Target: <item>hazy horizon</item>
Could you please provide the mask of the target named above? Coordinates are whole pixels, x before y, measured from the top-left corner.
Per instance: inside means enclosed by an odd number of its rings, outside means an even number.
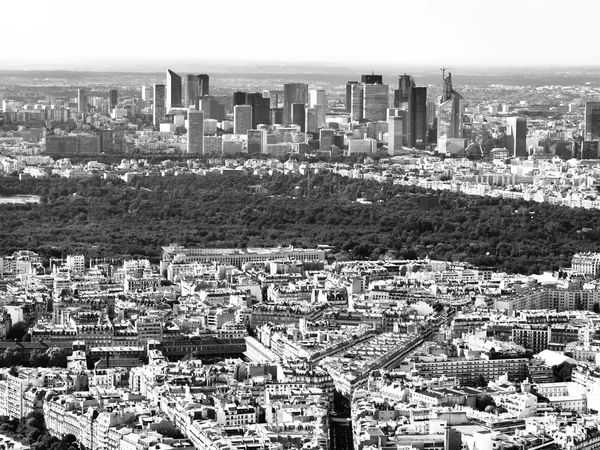
[[[271,73],[293,74],[298,73],[362,73],[394,74],[406,72],[427,73],[441,73],[441,68],[446,67],[446,70],[456,73],[515,73],[522,72],[541,73],[551,71],[557,71],[567,73],[581,73],[588,72],[600,74],[600,65],[583,64],[579,65],[538,65],[528,65],[466,64],[453,67],[442,64],[404,64],[374,63],[370,64],[348,63],[323,63],[311,61],[282,62],[270,61],[221,60],[187,61],[179,59],[150,58],[143,60],[121,59],[96,59],[88,61],[80,59],[76,61],[35,61],[6,60],[0,61],[0,72],[25,71],[56,72],[117,72],[140,73],[163,73],[167,68],[182,73],[199,73],[206,72],[229,73]]]
[[[284,3],[273,0],[230,0],[225,7],[219,2],[181,0],[172,7],[159,0],[131,1],[104,0],[100,3],[87,5],[75,0],[31,0],[25,9],[15,1],[3,6],[3,33],[9,38],[0,58],[0,70],[38,70],[42,69],[75,70],[154,71],[169,66],[178,71],[178,63],[202,74],[218,67],[267,65],[288,67],[297,65],[324,66],[331,70],[344,69],[377,71],[437,70],[444,65],[456,70],[535,70],[541,67],[573,70],[577,68],[600,67],[600,55],[581,51],[582,43],[595,43],[596,18],[600,4],[584,0],[572,0],[567,6],[557,0],[505,0],[500,4],[471,0],[422,0],[418,2],[403,2],[384,0],[372,5],[356,5],[308,0],[298,4]],[[563,37],[573,25],[570,12],[577,13],[576,41]],[[52,35],[52,39],[44,39],[44,33]]]

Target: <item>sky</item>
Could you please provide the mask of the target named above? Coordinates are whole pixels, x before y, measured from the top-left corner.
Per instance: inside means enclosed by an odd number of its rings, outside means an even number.
[[[285,64],[305,64],[352,67],[399,68],[480,67],[569,66],[600,66],[600,52],[583,50],[595,48],[600,1],[595,0],[381,0],[377,1],[291,0],[53,0],[3,1],[1,12],[3,25],[3,43],[0,53],[0,69],[54,67],[63,69],[106,68],[113,70],[126,67],[154,68],[173,63],[199,65],[209,62],[226,65]]]

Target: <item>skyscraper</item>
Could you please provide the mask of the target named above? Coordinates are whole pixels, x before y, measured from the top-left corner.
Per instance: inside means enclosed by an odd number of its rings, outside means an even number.
[[[236,105],[234,108],[234,134],[246,134],[248,130],[252,130],[252,107],[249,105]]]
[[[165,109],[165,86],[161,84],[154,84],[153,117],[153,125],[158,129],[161,121],[164,117],[166,112]]]
[[[109,107],[111,111],[117,107],[118,99],[118,91],[117,89],[113,89],[109,91]]]
[[[347,89],[350,88],[350,113],[352,121],[385,121],[387,118],[387,110],[390,102],[389,97],[389,86],[382,84],[382,75],[362,75],[360,84],[352,82],[347,83]]]
[[[398,154],[403,148],[405,132],[404,130],[405,126],[404,118],[406,117],[406,111],[402,111],[405,113],[401,115],[388,116],[388,154],[391,156]]]
[[[351,89],[351,106],[350,110],[351,116],[351,120],[356,121],[360,121],[363,117],[363,109],[364,85],[356,83],[350,85]]]
[[[291,124],[299,125],[302,133],[306,131],[305,125],[306,117],[305,103],[293,103],[291,106],[291,111],[292,113]]]
[[[427,112],[427,117],[426,122],[427,120],[427,126],[430,127],[432,126],[436,117],[436,110],[437,110],[435,102],[431,101],[427,101],[427,106],[426,104]]]
[[[271,124],[279,124],[281,125],[283,121],[283,108],[271,108],[270,113],[271,120]]]
[[[188,74],[183,77],[183,90],[182,103],[184,108],[191,106],[195,106],[197,103],[199,95],[199,80],[197,76]]]
[[[383,84],[382,75],[378,75],[373,74],[369,75],[362,75],[361,78],[361,82],[364,84]]]
[[[237,91],[233,93],[233,105],[234,107],[238,105],[246,105],[247,103],[247,92]]]
[[[317,105],[322,105],[326,107],[327,107],[327,104],[326,91],[322,89],[311,89],[309,92],[309,107],[313,108]]]
[[[209,75],[205,74],[201,74],[197,76],[197,77],[199,84],[198,96],[203,97],[210,95],[209,92]]]
[[[284,96],[283,125],[287,126],[292,123],[292,104],[299,104],[306,105],[308,102],[308,85],[303,83],[291,83],[289,84],[284,84]]]
[[[509,152],[509,156],[522,157],[528,157],[526,138],[527,140],[527,119],[524,117],[509,117],[507,120],[506,139],[507,149]]]
[[[319,149],[322,151],[330,151],[333,144],[334,134],[334,130],[328,129],[321,129],[319,136]]]
[[[440,103],[438,107],[437,137],[438,141],[438,147],[445,148],[445,141],[449,139],[462,137],[463,97],[453,89],[452,85],[451,72],[444,80],[443,94],[440,99]]]
[[[408,104],[410,100],[410,94],[411,90],[415,85],[413,77],[406,74],[404,74],[399,76],[398,100],[398,104],[394,107],[401,108],[408,108]]]
[[[83,88],[79,89],[78,90],[77,100],[78,106],[78,112],[81,113],[87,113],[88,110],[87,105],[87,99],[86,90]]]
[[[220,108],[221,106],[218,101],[212,98],[208,97],[209,98],[203,98],[199,101],[198,110],[203,111],[205,116],[205,118],[209,119],[220,120]]]
[[[427,131],[428,127],[427,122],[427,88],[412,86],[410,90],[410,96],[408,104],[408,114],[410,122],[409,137],[410,139],[409,146],[420,149],[424,149],[427,142]]]
[[[271,123],[270,110],[270,99],[263,97],[262,93],[248,93],[246,96],[246,103],[252,107],[252,128],[256,129],[260,123],[261,124],[269,125]]]
[[[263,97],[269,98],[270,100],[270,107],[273,108],[282,108],[283,106],[284,91],[280,90],[263,90]]]
[[[305,123],[304,130],[308,133],[317,133],[319,128],[318,119],[319,121],[318,112],[318,108],[305,108]]]
[[[247,130],[248,148],[248,154],[267,154],[267,130],[262,129],[260,130]]]
[[[142,102],[143,101],[150,101],[152,93],[151,90],[151,88],[147,86],[142,86],[141,91]]]
[[[356,81],[348,81],[346,85],[346,112],[351,113],[352,97],[352,86],[358,84],[358,82]]]
[[[190,109],[188,112],[187,146],[187,154],[203,154],[204,130],[204,112]]]
[[[589,101],[585,103],[585,133],[584,140],[594,140],[600,138],[600,102],[594,101]]]
[[[363,119],[370,121],[385,121],[388,107],[389,105],[389,86],[382,84],[370,84],[364,83],[363,106]]]
[[[318,90],[310,90],[310,99],[309,104],[310,108],[314,108],[317,110],[318,120],[318,127],[322,128],[326,126],[326,115],[328,104],[325,90],[320,89]]]
[[[174,72],[170,70],[167,70],[166,77],[166,108],[167,112],[172,108],[182,108],[182,78]]]

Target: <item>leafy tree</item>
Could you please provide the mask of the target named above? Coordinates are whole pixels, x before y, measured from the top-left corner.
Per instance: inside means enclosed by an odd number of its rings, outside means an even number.
[[[22,364],[25,355],[23,351],[19,348],[7,348],[0,356],[1,356],[0,360],[0,364],[4,367],[14,366]]]
[[[490,394],[484,394],[486,395],[476,397],[476,409],[479,411],[485,411],[489,406],[496,407],[496,405],[493,399]]]
[[[484,377],[480,374],[476,377],[475,381],[475,385],[478,387],[486,387],[488,384]]]
[[[562,364],[556,365],[552,367],[552,371],[554,376],[555,382],[562,382],[571,381],[571,377],[572,371],[575,365],[565,361]]]
[[[28,324],[23,321],[19,321],[12,325],[7,335],[7,339],[10,340],[22,341],[24,337],[28,331]]]
[[[37,350],[32,351],[30,355],[29,362],[30,366],[35,367],[47,367],[49,362],[48,357],[44,351],[35,349]]]
[[[48,361],[48,366],[53,367],[67,367],[67,354],[65,348],[55,347],[51,347],[44,353]]]

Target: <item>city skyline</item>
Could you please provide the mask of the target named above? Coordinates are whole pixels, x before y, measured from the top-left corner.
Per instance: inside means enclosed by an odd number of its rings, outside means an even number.
[[[553,39],[550,33],[564,27],[563,15],[556,13],[564,6],[556,0],[507,0],[499,9],[474,0],[462,0],[450,6],[440,0],[434,0],[405,4],[386,1],[380,4],[382,21],[372,39],[362,41],[354,38],[351,45],[337,45],[335,38],[338,28],[326,33],[309,22],[296,24],[303,33],[286,33],[287,39],[273,39],[273,27],[283,26],[280,18],[289,16],[290,8],[269,0],[251,3],[233,2],[229,10],[236,11],[226,23],[218,20],[198,20],[202,18],[218,18],[223,12],[217,4],[184,1],[186,13],[177,29],[177,39],[160,40],[152,46],[140,44],[140,28],[116,26],[115,16],[135,18],[141,24],[150,22],[159,2],[120,2],[110,0],[94,11],[95,20],[106,25],[101,45],[91,46],[86,39],[69,41],[68,53],[42,47],[33,33],[23,33],[23,24],[16,20],[6,21],[6,35],[19,36],[19,45],[4,49],[0,69],[52,67],[61,68],[90,68],[118,70],[121,65],[147,67],[157,64],[165,65],[170,57],[187,64],[205,61],[217,64],[319,64],[352,66],[375,65],[382,67],[431,67],[443,64],[475,67],[600,66],[600,58],[575,51],[573,42],[563,39]],[[43,2],[35,2],[28,14],[27,26],[33,28],[46,26],[50,23],[75,23],[82,13],[81,6],[70,0],[63,0],[60,8]],[[318,3],[312,0],[303,3],[303,10],[340,24],[338,32],[343,34],[358,19],[353,8],[341,8],[335,4]],[[593,41],[593,12],[600,7],[580,0],[569,3],[571,12],[585,9],[586,14],[578,19],[578,41]],[[404,35],[412,38],[390,62],[390,47],[393,41]],[[399,29],[387,25],[384,18],[394,14],[406,18]],[[247,27],[246,16],[260,12],[262,26]],[[196,38],[202,35],[216,37],[215,44],[198,47]],[[5,5],[5,17],[18,16],[20,10],[16,5]],[[247,45],[236,45],[242,35]],[[521,22],[516,33],[513,25]]]

